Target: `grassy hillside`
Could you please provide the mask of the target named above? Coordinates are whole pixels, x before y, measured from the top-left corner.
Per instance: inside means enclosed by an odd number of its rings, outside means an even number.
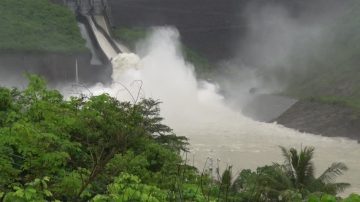
[[[325,45],[315,52],[313,57],[307,62],[308,70],[305,75],[296,75],[291,84],[288,90],[288,94],[296,97],[310,99],[327,103],[343,105],[356,109],[360,111],[360,16],[358,11],[360,10],[360,2],[356,1],[353,1],[352,5],[348,8],[346,13],[335,22],[334,21],[333,26],[329,31],[329,35],[333,35],[332,37],[328,37],[324,43]]]
[[[0,52],[7,52],[77,52],[86,51],[85,42],[81,37],[78,27],[77,28],[75,17],[67,8],[57,5],[51,3],[47,0],[0,0],[0,15],[1,13],[0,23],[1,27],[0,32]]]

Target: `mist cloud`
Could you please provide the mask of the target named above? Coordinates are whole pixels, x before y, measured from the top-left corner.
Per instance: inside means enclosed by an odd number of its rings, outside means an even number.
[[[329,30],[333,21],[340,13],[341,9],[335,12],[336,4],[332,1],[315,1],[313,7],[295,11],[284,4],[264,3],[260,4],[256,3],[249,4],[244,15],[246,19],[247,26],[245,38],[239,39],[239,45],[236,51],[236,57],[228,61],[224,61],[219,65],[222,70],[218,75],[217,81],[223,86],[224,90],[228,96],[237,100],[237,104],[246,103],[251,99],[252,93],[261,94],[270,94],[282,92],[288,85],[290,80],[296,75],[300,74],[304,75],[309,71],[308,61],[320,55],[324,44],[324,39],[330,37]],[[320,12],[324,10],[328,10],[328,12]]]

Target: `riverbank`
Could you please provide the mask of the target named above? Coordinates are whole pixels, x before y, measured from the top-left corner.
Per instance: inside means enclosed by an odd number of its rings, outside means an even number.
[[[289,128],[293,128],[302,132],[311,133],[331,137],[344,137],[360,141],[360,114],[349,107],[335,104],[331,104],[323,103],[311,100],[301,100],[296,103],[290,108],[277,118],[274,121]]]

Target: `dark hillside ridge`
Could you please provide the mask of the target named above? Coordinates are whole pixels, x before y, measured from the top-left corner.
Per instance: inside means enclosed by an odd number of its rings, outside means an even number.
[[[314,13],[326,12],[326,8],[321,6],[324,1],[329,7],[334,0],[327,1],[321,0],[303,0],[301,1],[295,0],[201,0],[108,0],[110,6],[113,26],[120,27],[145,27],[171,25],[179,29],[183,42],[188,46],[202,54],[212,61],[217,61],[232,58],[235,51],[241,44],[247,30],[246,18],[245,13],[250,3],[260,6],[273,5],[280,5],[286,7],[294,18],[305,14],[310,20]]]
[[[199,0],[178,0],[180,1],[169,0],[110,0],[111,10],[114,26],[119,27],[145,27],[171,25],[179,29],[183,42],[188,46],[204,54],[210,58],[222,58],[229,57],[231,52],[228,50],[232,48],[230,42],[237,39],[239,34],[243,34],[244,26],[244,22],[239,22],[236,15],[240,13],[236,7],[236,1],[230,0],[209,0],[205,1]],[[245,2],[246,0],[239,0]]]
[[[300,131],[309,133],[318,134],[331,137],[345,137],[360,141],[360,114],[354,111],[350,108],[334,104],[326,104],[313,101],[299,101],[278,118],[275,121],[279,124],[283,125],[287,127],[296,129]]]

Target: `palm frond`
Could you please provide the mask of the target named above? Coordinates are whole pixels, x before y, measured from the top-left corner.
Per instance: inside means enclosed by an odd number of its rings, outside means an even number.
[[[313,179],[314,179],[314,165],[312,161],[313,157],[314,149],[315,151],[314,147],[305,147],[305,148],[301,150],[300,154],[299,154],[297,159],[298,161],[297,166],[295,169],[297,173],[298,181],[299,183],[304,185],[308,183]]]
[[[296,170],[297,167],[298,169],[299,163],[299,155],[297,154],[297,150],[295,148],[291,148],[289,151],[289,152],[291,156],[291,163],[292,167]]]
[[[335,195],[342,192],[346,189],[350,187],[351,185],[348,183],[328,183],[330,184],[325,184],[323,188],[322,187],[322,191],[326,193]]]
[[[338,162],[334,162],[330,167],[326,169],[323,173],[318,179],[319,180],[324,183],[330,183],[334,182],[335,178],[343,174],[343,172],[348,170],[348,168],[344,163]]]
[[[279,146],[285,159],[285,162],[290,164],[291,158],[290,154],[286,148],[282,146]]]
[[[344,190],[350,187],[352,185],[349,183],[336,183],[332,185],[336,188],[336,191],[337,193],[344,192]]]
[[[282,154],[285,160],[284,159],[284,164],[283,168],[284,168],[287,175],[292,178],[295,178],[294,174],[294,170],[291,162],[292,161],[291,158],[291,154],[285,147],[281,146],[279,146],[282,152]]]

